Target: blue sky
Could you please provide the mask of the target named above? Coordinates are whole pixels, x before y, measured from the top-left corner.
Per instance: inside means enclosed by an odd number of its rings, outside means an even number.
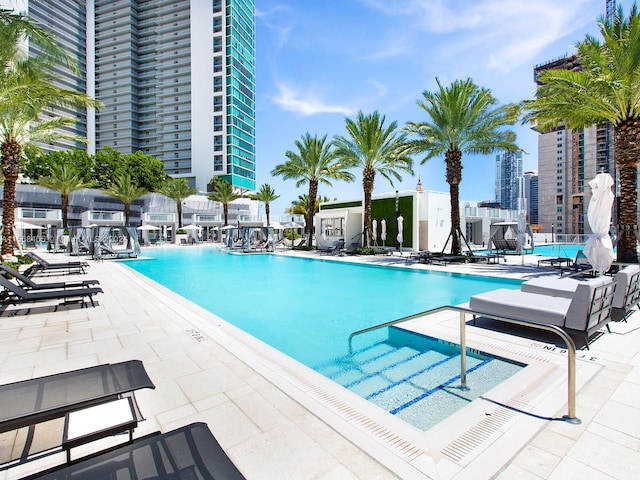
[[[281,213],[300,195],[308,192],[307,184],[297,189],[294,181],[271,176],[270,171],[278,164],[286,161],[285,151],[295,149],[294,142],[307,132],[321,136],[345,135],[345,117],[353,117],[360,109],[366,114],[376,110],[401,127],[408,121],[425,121],[424,111],[416,105],[424,90],[434,91],[436,76],[445,84],[471,76],[478,85],[490,88],[500,103],[519,101],[534,95],[533,66],[573,52],[573,46],[588,33],[598,36],[596,21],[605,11],[606,0],[256,0],[256,136],[257,185],[269,183],[281,197],[271,206],[272,216]],[[462,200],[493,200],[495,155],[485,156],[463,156],[463,174],[460,191]],[[376,177],[375,193],[415,188],[419,176],[425,189],[448,192],[443,158],[435,158],[422,165],[416,157],[415,178],[404,174],[402,182],[393,187],[381,176]],[[335,182],[333,187],[320,186],[320,194],[334,199],[359,198],[363,195],[361,171],[355,170],[356,179],[354,183]],[[537,135],[525,126],[515,126],[519,146],[525,150],[524,170],[537,170]],[[618,1],[628,15],[633,0]]]

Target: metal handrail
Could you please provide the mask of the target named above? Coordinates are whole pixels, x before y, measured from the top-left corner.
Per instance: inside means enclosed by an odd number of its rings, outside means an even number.
[[[348,336],[349,352],[352,353],[352,340],[356,336],[376,330],[437,313],[448,310],[460,312],[460,327],[461,371],[460,375],[462,388],[466,390],[466,314],[491,318],[502,322],[544,330],[557,334],[566,344],[568,352],[568,413],[562,417],[565,421],[575,424],[580,424],[581,420],[575,417],[576,377],[575,362],[576,350],[575,343],[565,331],[554,325],[531,321],[525,321],[510,317],[496,315],[473,310],[463,307],[447,305],[428,310],[353,332]]]

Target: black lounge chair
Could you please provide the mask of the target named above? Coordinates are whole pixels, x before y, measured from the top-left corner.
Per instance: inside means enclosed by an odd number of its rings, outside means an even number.
[[[110,401],[143,388],[156,388],[139,359],[112,364],[106,364],[0,385],[0,433],[9,431],[63,417],[70,411]]]
[[[100,282],[97,280],[86,280],[75,282],[62,282],[40,283],[36,283],[29,277],[17,271],[5,264],[0,264],[0,269],[4,271],[8,274],[16,278],[17,281],[21,283],[24,288],[28,290],[40,290],[61,289],[92,286]]]
[[[104,292],[100,287],[84,287],[69,289],[60,289],[40,291],[28,291],[13,282],[0,274],[0,285],[6,289],[2,298],[2,305],[16,305],[22,303],[26,303],[51,300],[63,300],[66,304],[68,299],[83,299],[88,297],[92,305],[95,306],[93,295]],[[84,299],[82,302],[84,306]]]
[[[24,272],[28,277],[38,273],[65,270],[69,273],[75,272],[76,273],[86,273],[84,269],[90,265],[85,262],[76,261],[66,262],[57,262],[55,263],[49,262],[34,252],[27,252],[26,255],[34,260],[34,263]]]
[[[564,276],[566,272],[569,276],[579,275],[584,275],[591,274],[595,273],[595,269],[589,262],[587,257],[582,250],[578,250],[573,264],[561,268],[560,272],[560,276]]]
[[[244,480],[245,478],[226,454],[205,423],[194,423],[163,434],[154,434],[135,440],[131,443],[63,466],[33,475],[24,479],[61,480],[82,480],[107,479],[120,480],[136,478],[150,480],[210,479],[215,480]]]
[[[343,254],[344,252],[345,243],[344,240],[340,239],[332,246],[328,248],[319,251],[322,253],[330,255]]]

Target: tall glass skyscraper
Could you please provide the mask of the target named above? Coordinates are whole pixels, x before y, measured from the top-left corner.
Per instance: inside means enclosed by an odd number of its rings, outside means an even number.
[[[88,137],[90,154],[107,146],[125,153],[142,152],[160,159],[169,175],[188,179],[191,185],[205,192],[212,176],[221,176],[240,189],[255,190],[255,18],[254,0],[88,0],[81,2],[74,0],[0,0],[4,7],[28,12],[29,16],[51,31],[78,61],[81,67],[81,76],[62,71],[63,81],[103,102],[104,108],[98,112],[78,113],[77,133]],[[51,147],[57,149],[83,146],[58,144]]]

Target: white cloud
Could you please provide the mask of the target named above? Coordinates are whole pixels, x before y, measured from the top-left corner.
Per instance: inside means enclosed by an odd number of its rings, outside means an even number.
[[[291,111],[307,116],[328,113],[338,113],[344,115],[352,115],[354,110],[349,107],[341,105],[331,105],[318,98],[313,92],[301,92],[283,83],[278,83],[277,85],[279,92],[278,96],[271,99],[276,103],[281,106],[284,110]]]
[[[479,48],[486,53],[488,68],[506,73],[517,66],[535,63],[536,56],[546,47],[563,38],[571,38],[573,32],[582,32],[588,23],[594,24],[597,17],[604,13],[604,2],[593,0],[510,0],[403,0],[361,0],[368,6],[388,16],[405,16],[408,20],[402,23],[402,29],[397,33],[405,39],[405,50],[421,51],[420,42],[424,40],[424,33],[434,36],[441,53],[463,55],[468,51],[478,52]],[[412,48],[408,43],[410,37],[415,44]],[[400,50],[390,48],[389,55]]]
[[[377,96],[383,97],[387,94],[388,90],[388,86],[382,82],[373,79],[369,79],[366,83],[374,87],[375,93],[376,91]]]

